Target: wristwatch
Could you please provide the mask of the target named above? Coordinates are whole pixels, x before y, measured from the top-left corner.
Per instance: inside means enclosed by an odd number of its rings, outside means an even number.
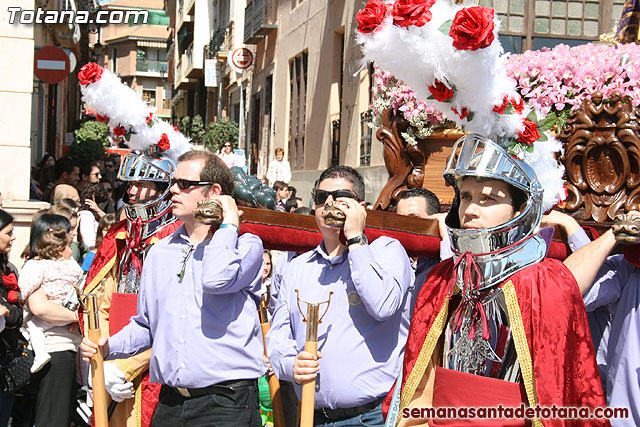
[[[364,232],[361,233],[361,234],[355,237],[346,240],[346,243],[348,247],[354,244],[360,243],[364,245],[366,245],[369,243],[367,238]]]

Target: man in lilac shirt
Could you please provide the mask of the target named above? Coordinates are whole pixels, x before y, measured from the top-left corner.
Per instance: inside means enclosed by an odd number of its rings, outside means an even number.
[[[632,254],[639,249],[637,245],[626,247],[623,254],[609,256],[617,244],[616,238],[611,229],[599,238],[577,251],[565,260],[565,264],[570,268],[579,284],[587,311],[590,315],[598,311],[608,314],[606,329],[609,337],[595,344],[598,354],[598,362],[605,389],[607,404],[611,407],[621,407],[629,409],[629,418],[621,418],[611,419],[611,426],[640,426],[640,382],[638,375],[640,364],[638,353],[640,346],[640,270],[637,257]]]
[[[406,343],[408,323],[403,321],[403,316],[409,309],[410,298],[409,291],[415,277],[408,256],[398,241],[382,236],[369,245],[363,235],[366,212],[364,205],[364,182],[356,170],[343,166],[334,166],[323,172],[313,193],[316,221],[323,237],[322,243],[316,248],[293,259],[285,271],[267,339],[267,348],[272,367],[279,379],[296,382],[296,393],[301,396],[301,382],[316,378],[315,425],[345,425],[360,422],[364,425],[383,425],[381,402],[395,380],[399,369],[397,361]],[[296,301],[296,289],[301,299],[310,302],[325,302],[333,292],[328,310],[318,327],[318,357],[304,351],[306,327]],[[329,227],[323,222],[324,203],[335,199],[343,201],[346,220],[343,229]],[[306,311],[306,304],[301,303],[302,309]]]
[[[163,384],[153,422],[154,426],[206,425],[227,426],[260,426],[257,379],[266,372],[256,310],[260,286],[263,248],[260,239],[248,233],[238,238],[239,215],[234,200],[229,196],[233,189],[233,179],[229,170],[216,155],[202,151],[191,151],[181,156],[170,187],[174,214],[185,224],[170,236],[157,243],[149,252],[143,269],[138,300],[138,313],[124,329],[109,339],[104,348],[112,358],[136,353],[151,347],[150,380]],[[195,222],[193,214],[197,202],[204,199],[215,199],[222,205],[223,222],[217,229]],[[82,348],[85,357],[94,353],[96,346],[85,338]]]

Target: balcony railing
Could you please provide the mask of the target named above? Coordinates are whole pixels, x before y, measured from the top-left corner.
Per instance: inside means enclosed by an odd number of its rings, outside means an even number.
[[[215,58],[219,51],[225,52],[228,50],[228,46],[226,46],[225,28],[219,28],[213,35],[207,47],[208,52],[205,52],[205,56],[210,59]]]
[[[142,59],[138,59],[137,62],[136,70],[140,72],[144,72],[157,73],[162,75],[166,75],[167,71],[167,61],[150,60]]]
[[[244,31],[244,43],[256,44],[270,32],[277,28],[276,19],[277,21],[277,0],[248,0],[245,10]]]

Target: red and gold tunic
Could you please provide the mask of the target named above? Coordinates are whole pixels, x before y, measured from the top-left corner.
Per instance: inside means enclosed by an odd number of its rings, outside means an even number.
[[[522,376],[522,401],[529,406],[586,407],[593,408],[606,406],[584,305],[576,281],[568,269],[560,261],[547,258],[542,261],[519,271],[500,285],[504,294]],[[454,406],[461,407],[494,406],[502,402],[494,397],[493,404],[485,398],[494,394],[493,388],[487,386],[483,393],[463,393],[466,384],[456,376],[458,394],[445,392],[451,388],[444,384],[445,396],[434,394],[443,389],[442,376],[437,377],[442,358],[442,334],[449,316],[451,296],[447,291],[455,276],[452,258],[442,262],[432,269],[417,299],[405,351],[400,404],[400,415],[404,408]],[[584,421],[565,419],[533,419],[533,425],[556,426],[584,425]],[[425,420],[401,419],[399,425],[425,425]],[[386,415],[393,393],[393,388],[382,406]],[[518,402],[517,391],[510,390],[508,402]],[[607,420],[589,420],[589,425],[610,425]],[[445,425],[474,425],[469,423],[460,424],[454,422]],[[482,377],[482,381],[501,381]],[[468,396],[468,400],[461,401],[459,396]],[[484,420],[478,425],[488,425]]]
[[[84,293],[99,293],[99,308],[100,326],[103,336],[110,336],[116,333],[129,322],[130,318],[136,314],[137,294],[128,294],[118,293],[118,280],[120,276],[120,263],[126,249],[128,240],[127,225],[128,220],[124,220],[112,226],[99,247],[87,276]],[[135,396],[118,404],[109,421],[110,426],[144,427],[149,426],[157,404],[160,388],[160,384],[149,383],[148,367],[152,349],[128,358],[111,361],[104,363],[114,363],[125,375],[126,381],[135,383]],[[142,243],[143,247],[151,246],[161,239],[170,235],[183,223],[175,221],[163,226]]]

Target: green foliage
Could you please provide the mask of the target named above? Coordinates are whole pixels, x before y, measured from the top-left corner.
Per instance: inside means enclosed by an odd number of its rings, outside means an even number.
[[[238,124],[225,118],[215,122],[209,123],[205,138],[205,147],[211,151],[218,152],[224,143],[228,141],[232,142],[234,148],[237,147],[237,143],[239,136],[239,129]]]
[[[185,136],[189,137],[191,133],[191,118],[188,116],[184,116],[178,121],[178,125],[177,126],[181,133],[182,132]]]
[[[200,115],[196,115],[193,119],[191,123],[190,130],[190,136],[194,144],[203,144],[203,139],[205,135],[205,129],[203,120]]]
[[[108,128],[106,124],[94,120],[90,120],[82,123],[74,132],[74,141],[68,150],[67,154],[79,162],[84,162],[97,160],[103,156],[105,148],[109,146],[108,133]]]

